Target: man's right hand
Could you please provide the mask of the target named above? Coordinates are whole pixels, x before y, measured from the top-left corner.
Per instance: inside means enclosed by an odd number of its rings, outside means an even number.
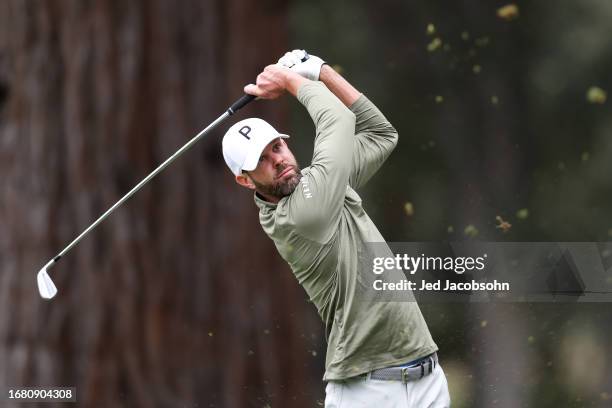
[[[254,95],[263,99],[274,99],[280,97],[286,90],[297,97],[297,92],[300,86],[308,80],[296,73],[285,67],[274,64],[266,67],[263,72],[257,76],[256,84],[250,84],[244,87],[244,92],[248,94]]]

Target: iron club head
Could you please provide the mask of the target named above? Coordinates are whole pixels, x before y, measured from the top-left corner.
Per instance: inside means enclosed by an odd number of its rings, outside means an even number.
[[[55,285],[51,279],[47,271],[55,262],[55,260],[51,260],[38,272],[37,276],[37,280],[39,292],[41,297],[45,299],[50,299],[54,297],[57,293],[57,289]]]

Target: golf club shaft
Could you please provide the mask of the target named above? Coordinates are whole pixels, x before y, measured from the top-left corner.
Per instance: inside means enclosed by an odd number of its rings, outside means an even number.
[[[111,207],[78,236],[55,257],[50,261],[48,265],[56,262],[71,249],[77,244],[92,230],[115,210],[120,206],[154,177],[196,143],[207,133],[214,128],[220,123],[250,102],[255,99],[255,96],[246,94],[238,100],[225,112],[188,142],[160,165]]]

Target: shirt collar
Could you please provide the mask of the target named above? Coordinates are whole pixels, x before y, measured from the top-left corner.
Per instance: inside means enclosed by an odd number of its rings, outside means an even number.
[[[260,195],[256,192],[254,194],[254,200],[259,209],[263,212],[268,211],[273,211],[277,208],[277,203],[272,203],[266,200]]]

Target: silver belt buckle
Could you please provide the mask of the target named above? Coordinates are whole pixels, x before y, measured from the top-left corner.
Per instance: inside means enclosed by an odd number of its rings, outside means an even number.
[[[408,367],[401,369],[401,376],[402,382],[403,384],[407,384],[409,382],[408,373]]]

